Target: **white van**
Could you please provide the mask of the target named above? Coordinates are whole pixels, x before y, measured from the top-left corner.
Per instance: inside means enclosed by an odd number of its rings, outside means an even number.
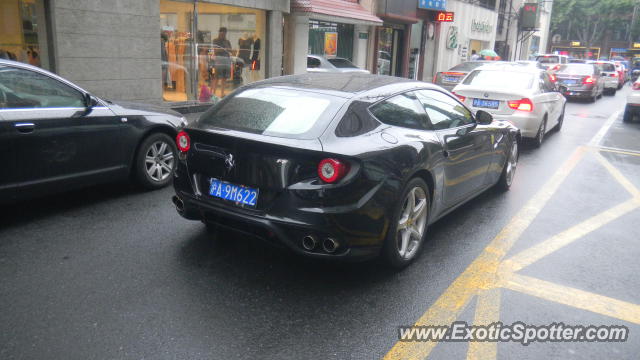
[[[568,64],[568,56],[564,55],[548,54],[544,54],[536,57],[536,61],[540,62],[544,66],[545,66],[549,69],[555,69],[553,68],[562,64]]]

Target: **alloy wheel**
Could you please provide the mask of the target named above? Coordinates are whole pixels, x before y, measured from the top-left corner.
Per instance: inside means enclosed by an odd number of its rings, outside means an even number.
[[[536,138],[536,142],[539,147],[543,142],[545,136],[546,128],[546,120],[543,120],[539,129],[538,134]]]
[[[506,178],[507,186],[511,186],[515,172],[517,167],[518,155],[518,144],[515,140],[512,145],[510,155],[507,164],[506,174]]]
[[[145,160],[145,166],[147,173],[151,179],[158,182],[162,181],[171,175],[174,165],[174,156],[171,148],[165,141],[155,141],[147,150]]]
[[[426,226],[428,207],[428,202],[425,190],[420,187],[416,186],[409,191],[404,201],[400,218],[398,222],[396,237],[396,246],[399,256],[403,259],[408,260],[415,256],[423,237]]]

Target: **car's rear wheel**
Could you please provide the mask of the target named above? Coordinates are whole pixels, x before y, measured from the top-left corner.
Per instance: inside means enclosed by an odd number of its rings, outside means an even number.
[[[546,115],[545,117],[541,123],[537,134],[535,138],[534,139],[534,146],[536,147],[540,147],[543,143],[546,131],[546,126],[547,120]]]
[[[555,127],[556,132],[557,131],[560,131],[563,125],[564,117],[565,115],[566,105],[563,105],[563,108],[561,114]]]
[[[414,178],[409,181],[405,187],[396,210],[393,217],[394,221],[389,230],[383,248],[383,254],[384,258],[388,264],[395,268],[403,268],[412,262],[417,256],[424,240],[427,228],[427,224],[429,216],[430,204],[429,189],[426,183],[420,178]]]
[[[496,184],[499,189],[505,191],[509,190],[512,184],[515,173],[517,166],[519,154],[518,141],[514,138],[512,142],[508,157],[506,160],[502,173],[499,180],[497,184]]]
[[[156,189],[161,188],[167,185],[171,182],[175,168],[177,153],[177,149],[173,139],[163,133],[154,133],[149,136],[141,143],[135,161],[134,168],[137,180],[144,187],[148,189]]]

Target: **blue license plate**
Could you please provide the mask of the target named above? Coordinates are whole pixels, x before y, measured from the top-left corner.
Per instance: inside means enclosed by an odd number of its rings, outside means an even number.
[[[489,108],[494,109],[498,109],[499,105],[499,101],[497,100],[492,100],[480,99],[474,98],[473,101],[472,105],[475,107]]]
[[[444,80],[444,81],[448,82],[457,83],[461,80],[460,79],[459,77],[446,77],[445,75]]]
[[[237,203],[238,204],[247,205],[252,207],[256,206],[259,194],[259,190],[240,185],[231,184],[227,182],[212,178],[210,181],[209,195]]]
[[[563,80],[562,83],[568,85],[573,85],[577,83],[577,80]]]

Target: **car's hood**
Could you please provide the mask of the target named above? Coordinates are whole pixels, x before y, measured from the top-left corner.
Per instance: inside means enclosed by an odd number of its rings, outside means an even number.
[[[108,104],[112,111],[118,115],[126,116],[141,115],[147,116],[160,115],[170,115],[178,117],[183,117],[180,113],[165,107],[158,105],[143,103],[123,101],[118,101],[118,103]]]

